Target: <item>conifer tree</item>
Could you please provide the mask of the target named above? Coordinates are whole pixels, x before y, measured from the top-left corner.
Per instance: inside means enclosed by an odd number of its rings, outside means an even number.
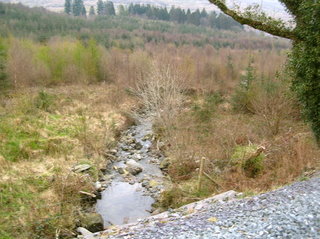
[[[97,14],[100,15],[104,15],[104,11],[105,13],[104,8],[105,6],[102,0],[98,0],[97,5]]]
[[[72,6],[72,12],[74,16],[80,16],[82,8],[81,5],[81,0],[74,0]]]
[[[201,18],[207,18],[208,17],[208,13],[206,11],[204,7],[203,10],[201,12]]]
[[[81,8],[81,14],[82,16],[86,16],[87,14],[86,8],[85,7],[82,1],[82,8],[81,6],[82,10]]]
[[[115,13],[115,10],[113,2],[109,1],[108,0],[105,4],[105,9],[106,15],[113,15],[114,17]]]
[[[65,0],[64,11],[66,14],[70,15],[72,12],[72,1],[70,0]]]
[[[89,16],[95,16],[95,11],[94,6],[91,6],[89,12]]]
[[[118,10],[118,12],[120,16],[124,16],[127,15],[127,11],[123,5],[119,5]]]

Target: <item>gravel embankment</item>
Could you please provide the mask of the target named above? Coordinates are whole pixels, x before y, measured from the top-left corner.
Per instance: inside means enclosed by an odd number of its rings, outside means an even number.
[[[230,238],[295,238],[299,239],[304,238],[320,238],[320,178],[316,177],[309,180],[295,183],[277,190],[246,199],[238,200],[234,200],[227,202],[220,202],[208,205],[192,215],[162,222],[150,223],[137,229],[122,231],[118,231],[117,235],[97,235],[93,238],[103,238],[165,239],[181,239],[192,238],[197,239]]]

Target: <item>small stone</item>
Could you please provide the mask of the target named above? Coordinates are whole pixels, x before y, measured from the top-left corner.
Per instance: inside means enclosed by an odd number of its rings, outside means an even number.
[[[135,176],[136,175],[140,173],[141,171],[142,173],[142,168],[139,167],[129,166],[125,168],[127,169],[126,170],[131,174]]]
[[[91,165],[87,164],[81,164],[74,166],[72,170],[73,171],[76,173],[80,173],[88,170],[91,168]]]
[[[141,143],[137,142],[134,146],[134,149],[139,150],[143,148],[141,147],[143,147]]]
[[[164,158],[166,159],[162,160],[162,162],[161,162],[159,167],[160,167],[161,170],[167,169],[169,167],[170,163],[170,159],[168,158]]]
[[[117,150],[116,149],[112,149],[107,152],[114,155],[118,154],[117,153]]]
[[[206,220],[213,223],[214,223],[218,221],[219,220],[215,217],[211,217]]]
[[[139,154],[136,154],[135,157],[136,160],[140,161],[142,158],[143,157]]]
[[[124,168],[120,167],[118,168],[117,169],[118,173],[123,174],[127,173],[126,172],[126,170]]]
[[[102,186],[101,182],[98,181],[94,183],[94,185],[95,189],[99,191],[100,189],[101,191]]]
[[[78,227],[80,228],[77,228],[77,231],[82,234],[83,238],[88,239],[94,239],[94,237],[93,233],[86,229],[82,227]]]

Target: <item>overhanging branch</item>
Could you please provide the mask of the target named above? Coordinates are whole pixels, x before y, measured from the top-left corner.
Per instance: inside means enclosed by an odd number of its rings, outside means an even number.
[[[238,22],[244,25],[247,25],[252,27],[258,30],[260,30],[273,35],[293,40],[297,40],[297,36],[296,35],[292,30],[284,28],[279,27],[275,25],[272,25],[262,21],[256,20],[239,15],[236,11],[229,9],[226,5],[222,0],[209,0],[212,4],[216,5],[222,12],[231,17]]]

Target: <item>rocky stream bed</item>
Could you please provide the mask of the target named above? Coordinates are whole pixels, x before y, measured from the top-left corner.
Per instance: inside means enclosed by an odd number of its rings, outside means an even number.
[[[114,225],[118,225],[135,222],[139,219],[147,217],[153,213],[155,209],[153,205],[158,199],[165,186],[168,181],[161,171],[161,167],[164,167],[165,162],[165,158],[153,143],[152,119],[144,115],[140,115],[137,119],[137,124],[132,126],[127,130],[123,132],[116,148],[107,152],[106,156],[111,162],[106,169],[104,177],[100,181],[96,183],[97,190],[101,192],[101,199],[97,200],[96,208],[96,212],[102,216],[104,223],[104,227]]]

